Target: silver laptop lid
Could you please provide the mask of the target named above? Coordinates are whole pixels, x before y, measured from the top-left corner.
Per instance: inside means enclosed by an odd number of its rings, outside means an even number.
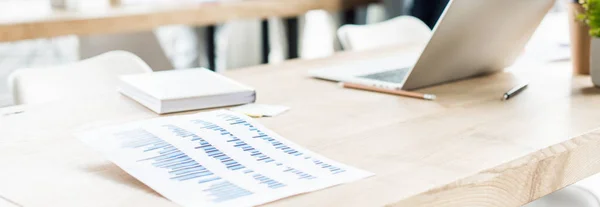
[[[507,66],[513,63],[522,52],[526,44],[546,14],[554,6],[555,0],[452,0],[434,29],[434,34],[404,84],[403,89],[409,90],[458,80],[502,70]]]

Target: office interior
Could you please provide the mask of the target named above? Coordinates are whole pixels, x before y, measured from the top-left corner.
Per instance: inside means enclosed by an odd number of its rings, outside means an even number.
[[[47,70],[44,74],[108,52],[120,50],[129,52],[141,58],[154,72],[202,68],[236,78],[249,75],[242,70],[253,70],[268,65],[279,70],[286,70],[277,66],[283,64],[305,63],[301,61],[324,61],[330,58],[393,48],[407,48],[426,44],[438,19],[443,13],[447,0],[385,0],[343,1],[321,5],[312,1],[316,6],[298,14],[280,6],[282,16],[277,16],[278,12],[259,14],[264,10],[275,10],[279,7],[268,8],[270,0],[241,0],[237,1],[219,0],[0,0],[0,45],[0,108],[10,111],[25,105],[52,106],[51,102],[36,102],[34,96],[30,104],[16,97],[12,79],[18,70]],[[573,1],[557,0],[555,4],[547,13],[516,62],[499,73],[528,74],[528,67],[518,67],[561,61],[570,66],[573,45],[571,18]],[[598,176],[589,175],[574,184],[534,196],[528,202],[507,204],[493,203],[489,200],[480,203],[472,202],[470,206],[496,206],[563,207],[571,206],[600,207],[600,180]],[[181,8],[182,12],[187,12],[185,5],[195,8],[205,4],[238,4],[264,4],[265,8],[259,8],[255,17],[247,14],[251,9],[240,9],[240,19],[234,13],[230,19],[222,18],[213,23],[201,20],[188,21],[183,17],[170,16]],[[22,197],[12,198],[10,192],[0,191],[0,206],[28,206]],[[81,16],[90,21],[86,28],[80,30],[81,24],[68,26],[69,21],[77,22]],[[117,20],[112,24],[102,23],[102,18],[118,18],[131,14],[131,19]],[[285,199],[275,202],[276,206],[296,206],[300,204]],[[15,150],[9,141],[4,142],[0,133],[0,149]],[[119,25],[142,20],[141,24],[122,31]],[[151,15],[154,8],[166,14],[136,19],[136,15]],[[348,32],[358,31],[358,39],[343,39]],[[527,99],[528,91],[534,89],[527,89],[513,99]],[[590,80],[588,94],[598,94]],[[314,201],[314,206],[336,206],[331,203],[321,203]],[[410,24],[415,24],[424,31],[421,36]],[[375,206],[367,201],[361,202],[357,206]],[[456,206],[450,201],[439,206]],[[61,103],[58,97],[53,97],[52,102]],[[58,23],[45,25],[44,21],[54,21]],[[138,182],[129,178],[120,182]],[[11,116],[29,113],[19,111]],[[469,101],[464,101],[464,108],[469,107]],[[411,98],[398,96],[399,101]],[[294,91],[287,91],[289,96],[294,96]],[[10,115],[0,118],[10,121]],[[420,4],[427,4],[422,8],[415,8]],[[77,34],[62,34],[66,33],[82,31]],[[600,154],[596,153],[596,160],[600,160]],[[561,74],[569,77],[570,71]],[[306,73],[303,78],[312,80]],[[495,104],[512,104],[508,101]],[[35,194],[28,198],[35,201]],[[9,155],[1,160],[12,159]],[[35,32],[26,35],[29,29]],[[324,81],[317,84],[326,84],[330,82]],[[369,113],[367,110],[355,113]],[[399,202],[396,206],[406,206]],[[162,24],[180,21],[175,24]],[[41,94],[46,97],[53,94]],[[72,202],[63,202],[68,206]],[[359,36],[364,31],[367,35]],[[436,200],[435,196],[428,199]]]

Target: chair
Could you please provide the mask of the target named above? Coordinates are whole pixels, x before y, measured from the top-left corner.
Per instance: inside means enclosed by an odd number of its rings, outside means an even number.
[[[106,82],[117,84],[119,75],[153,72],[151,68],[137,56],[125,51],[113,51],[95,57],[70,64],[59,66],[45,68],[31,69],[21,69],[17,70],[10,75],[8,81],[8,86],[13,96],[14,104],[21,104],[40,103],[72,97],[83,97],[91,95],[98,95],[109,92],[116,92],[116,88],[105,88]]]
[[[543,197],[524,206],[525,207],[570,207],[574,206],[579,207],[600,207],[600,202],[594,193],[589,189],[577,185],[568,187]]]
[[[428,26],[418,19],[410,16],[401,16],[379,23],[367,25],[345,25],[338,29],[338,37],[344,49],[353,51],[366,50],[389,45],[399,45],[426,44],[431,36],[432,33]]]
[[[136,55],[147,63],[152,68],[155,70],[162,70],[173,69],[173,65],[166,55],[156,36],[153,32],[133,32],[135,33],[115,34],[87,35],[79,37],[79,54],[81,59],[87,59],[110,51],[121,50],[130,52]]]

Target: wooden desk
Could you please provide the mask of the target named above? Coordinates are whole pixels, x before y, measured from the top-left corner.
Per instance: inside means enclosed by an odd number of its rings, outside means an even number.
[[[291,106],[292,110],[278,117],[258,120],[268,127],[295,142],[333,159],[376,173],[375,177],[281,200],[266,206],[518,206],[557,190],[600,171],[600,131],[594,131],[600,124],[600,90],[593,88],[588,76],[571,77],[570,63],[566,62],[534,67],[530,70],[518,73],[503,73],[425,89],[421,91],[438,95],[439,101],[433,102],[340,88],[336,84],[307,77],[307,69],[344,63],[349,64],[361,59],[398,55],[394,50],[369,53],[348,53],[325,59],[308,61],[298,60],[276,65],[262,66],[229,72],[227,75],[258,89],[258,102]],[[114,86],[107,84],[107,93],[83,100],[68,100],[41,105],[29,105],[24,113],[0,117],[0,195],[24,206],[175,206],[168,201],[71,136],[74,130],[115,124],[158,116],[138,104],[114,92]],[[530,79],[530,87],[520,95],[506,102],[500,101],[501,95],[522,79]]]
[[[129,32],[149,30],[160,26],[177,24],[192,25],[209,25],[221,23],[231,20],[247,18],[288,17],[301,15],[311,10],[320,9],[334,11],[365,5],[380,0],[245,0],[243,1],[235,1],[176,5],[132,6],[123,6],[104,10],[84,12],[66,11],[50,11],[46,13],[20,13],[16,16],[0,15],[0,42],[52,37],[64,35],[82,35]]]

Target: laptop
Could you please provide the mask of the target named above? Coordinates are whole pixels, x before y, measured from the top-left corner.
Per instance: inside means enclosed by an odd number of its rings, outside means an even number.
[[[497,72],[512,64],[523,51],[526,44],[549,10],[553,7],[555,0],[452,0],[446,8],[440,20],[433,30],[433,35],[423,50],[418,53],[410,53],[384,59],[363,61],[351,61],[346,64],[333,67],[317,69],[309,71],[309,75],[316,78],[328,80],[363,84],[385,88],[409,90],[421,88]]]

